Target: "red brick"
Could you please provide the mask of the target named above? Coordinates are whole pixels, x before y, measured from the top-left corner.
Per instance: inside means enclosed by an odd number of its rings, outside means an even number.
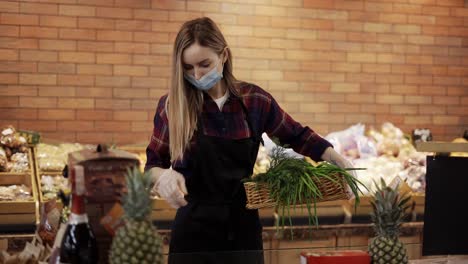
[[[301,103],[299,106],[299,111],[305,113],[327,113],[330,111],[329,104],[327,103]]]
[[[376,42],[377,40],[377,35],[376,33],[372,33],[366,32],[368,33],[360,32],[348,32],[347,35],[347,40],[351,41],[362,42]]]
[[[245,25],[256,26],[270,26],[271,24],[271,17],[267,16],[261,16],[245,15],[239,14],[241,15],[237,16],[237,24],[247,26]]]
[[[22,96],[33,96],[37,95],[37,88],[34,86],[11,86],[13,85],[6,86],[2,86],[4,85],[0,86],[0,97]]]
[[[446,36],[450,34],[449,29],[449,27],[441,26],[423,26],[423,34],[428,35],[433,35]]]
[[[39,96],[61,97],[72,97],[76,95],[76,90],[74,87],[64,86],[40,86],[38,89],[39,92]]]
[[[134,17],[132,18],[137,19],[152,20],[167,21],[169,18],[169,12],[167,11],[156,10],[142,9],[138,9],[133,11],[134,13]]]
[[[18,74],[16,73],[0,73],[0,84],[18,84]]]
[[[95,61],[95,55],[94,53],[84,52],[60,52],[59,55],[59,61],[64,62],[84,63],[94,63]]]
[[[432,123],[431,116],[421,115],[405,115],[404,118],[404,123],[410,125],[425,125],[430,124]]]
[[[61,74],[59,75],[58,76],[58,84],[61,85],[65,85],[84,86],[88,86],[93,85],[94,81],[94,77],[93,76],[81,75],[69,75]]]
[[[284,71],[283,74],[283,80],[288,81],[307,81],[314,80],[315,74],[313,73],[306,72],[288,71]]]
[[[26,120],[20,120],[19,123],[19,127],[21,127],[21,129],[37,131],[41,132],[52,131],[56,131],[56,121],[46,121]]]
[[[115,23],[115,28],[119,30],[138,31],[151,31],[152,26],[152,22],[151,21],[143,20],[117,20]],[[155,21],[153,24],[156,23]],[[109,20],[112,21],[114,20]]]
[[[431,114],[429,115],[439,114],[443,114],[447,113],[447,106],[443,105],[439,106],[431,105],[418,105],[418,110],[420,114],[426,114],[424,115]]]
[[[375,74],[359,73],[348,73],[346,76],[346,81],[349,82],[370,83],[374,83],[376,81]]]
[[[437,17],[436,19],[436,23],[437,25],[452,26],[462,26],[464,25],[464,21],[463,17]]]
[[[114,75],[119,75],[138,76],[147,76],[148,74],[148,67],[144,66],[138,66],[120,65],[115,65],[114,68]]]
[[[0,66],[0,72],[35,72],[37,71],[37,67],[36,63],[30,62],[18,62],[8,61],[4,61]]]
[[[456,96],[437,96],[433,98],[433,103],[439,105],[459,105],[460,101],[460,97]]]
[[[393,12],[396,13],[415,14],[421,14],[421,13],[425,14],[424,10],[421,5],[409,4],[394,4],[393,7]]]
[[[77,132],[76,135],[76,139],[78,142],[92,144],[98,144],[102,142],[109,142],[113,141],[113,138],[112,133],[94,132]]]
[[[377,58],[376,54],[372,53],[356,52],[349,52],[347,58],[348,61],[351,62],[376,62]]]
[[[94,122],[92,121],[62,121],[57,123],[57,130],[59,131],[63,131],[78,132],[93,131],[94,129]]]
[[[77,109],[76,112],[77,120],[112,120],[112,117],[113,111],[107,110],[95,110],[81,109]],[[96,101],[96,105],[97,107],[97,103]]]
[[[387,13],[380,13],[379,19],[381,22],[390,23],[396,23],[403,24],[407,23],[408,19],[407,15],[403,14]]]
[[[355,103],[375,103],[375,95],[373,94],[347,94],[345,100],[346,102]]]
[[[81,74],[86,75],[90,74],[91,75],[112,75],[113,71],[112,70],[112,66],[110,65],[105,65],[85,64],[79,64],[77,70],[77,74]]]
[[[358,32],[363,31],[364,26],[364,22],[347,21],[335,20],[337,21],[333,21],[333,29],[336,31],[356,31]]]
[[[50,4],[32,3],[20,3],[20,13],[41,14],[56,15],[58,12],[58,5],[54,4]]]
[[[328,30],[332,30],[333,28],[337,29],[338,28],[334,27],[334,22],[336,22],[337,21],[332,21],[321,19],[301,19],[300,26],[301,27],[307,29],[313,29]],[[275,21],[273,17],[272,24],[273,24],[273,26]],[[278,21],[278,25],[282,23]]]
[[[144,77],[132,77],[132,85],[133,87],[144,88],[144,87],[149,88],[166,88],[168,87],[166,78]]]
[[[130,131],[139,132],[145,132],[152,131],[153,127],[153,125],[149,122],[146,121],[142,122],[136,121],[138,122],[132,122],[132,130]]]
[[[94,6],[92,5],[101,6],[113,6],[114,4],[114,0],[101,0],[97,1],[93,0],[67,0],[70,1],[77,2],[78,4],[87,5]]]
[[[120,28],[115,26],[115,23],[113,19],[97,18],[93,18],[81,17],[83,18],[78,18],[78,27],[80,28],[95,29],[111,29],[111,30],[115,28],[120,29]]]
[[[67,39],[86,40],[95,40],[96,38],[96,32],[95,30],[83,29],[60,29],[59,36],[62,39]]]
[[[466,88],[464,87],[448,87],[447,89],[448,95],[464,95],[464,96],[468,95],[468,92]]]
[[[115,144],[129,144],[135,142],[135,138],[142,139],[145,141],[149,141],[149,137],[148,132],[141,133],[135,132],[126,132],[128,133],[122,132],[124,133],[115,133],[113,137],[113,141],[117,143]],[[132,130],[127,130],[130,131]]]
[[[58,98],[58,108],[80,109],[85,109],[94,108],[95,100],[90,98]]]
[[[108,76],[110,77],[104,76],[96,76],[96,86],[111,87],[129,87],[130,85],[130,77],[126,76]]]
[[[421,54],[426,55],[435,55],[444,56],[448,56],[449,52],[449,48],[448,47],[432,46],[421,46]]]
[[[168,43],[169,41],[169,35],[166,33],[146,32],[135,32],[134,35],[134,39],[135,41],[146,42],[164,43]]]
[[[220,11],[220,4],[218,3],[208,3],[200,1],[188,1],[187,4],[187,8],[186,6],[187,11],[209,12],[219,13]]]
[[[418,94],[418,87],[415,85],[392,85],[390,88],[391,93],[394,94],[401,94],[405,95],[406,94]]]
[[[120,121],[143,121],[148,120],[148,113],[145,111],[136,111],[132,110],[134,111],[117,111],[113,113],[113,120]]]
[[[447,113],[451,115],[455,115],[466,116],[466,113],[468,113],[468,107],[464,106],[459,106],[461,107],[455,106],[447,106]],[[440,114],[439,112],[438,114]]]
[[[171,68],[168,66],[164,67],[150,67],[150,76],[158,77],[162,77],[169,78],[171,77]]]
[[[433,64],[433,58],[432,56],[420,55],[408,55],[406,58],[406,62],[409,64],[416,64],[420,65],[422,64],[426,64],[428,65]]]
[[[462,84],[462,80],[461,77],[452,77],[438,76],[434,76],[434,84],[443,85],[454,85],[452,86],[460,85]]]
[[[436,45],[447,46],[462,46],[462,38],[458,37],[448,37],[436,36],[435,39],[435,43]]]
[[[345,116],[345,122],[349,124],[354,124],[360,122],[367,124],[371,123],[369,124],[375,123],[375,115],[367,114],[349,114]]]
[[[408,23],[414,24],[427,25],[432,25],[436,23],[436,16],[420,15],[409,15],[408,18]]]
[[[171,11],[169,14],[169,21],[177,21],[181,22],[198,18],[202,16],[202,13],[200,12],[190,12],[180,11],[182,12],[176,11]],[[161,20],[160,18],[159,20]]]
[[[133,57],[132,61],[134,65],[157,65],[162,66],[167,65],[171,62],[168,56],[154,55],[134,55],[131,57]]]
[[[43,73],[67,73],[71,74],[76,72],[75,65],[76,64],[64,63],[51,63],[43,62],[38,64],[38,72]]]
[[[0,12],[14,13],[18,13],[19,11],[19,3],[13,2],[9,2],[3,1],[1,2],[0,3]]]
[[[19,80],[21,84],[38,85],[53,85],[57,84],[57,75],[53,74],[31,74],[23,73],[19,75]]]
[[[395,114],[418,114],[418,106],[399,105],[391,105],[390,108],[390,113]]]
[[[379,13],[375,12],[369,12],[355,11],[352,11],[348,12],[349,16],[349,20],[354,21],[373,22],[378,22],[379,20]]]
[[[349,42],[343,42],[335,41],[333,47],[335,50],[346,51],[354,51],[359,52],[363,50],[362,48],[362,44],[361,43]]]
[[[39,16],[37,15],[16,14],[8,13],[3,13],[1,14],[0,15],[0,20],[2,24],[24,25],[38,25],[39,23]]]
[[[97,33],[97,40],[112,41],[131,41],[132,39],[132,32],[126,31],[122,31],[102,30],[98,30]]]
[[[205,16],[210,17],[215,23],[219,25],[223,24],[228,25],[233,25],[237,24],[240,25],[240,24],[236,22],[238,18],[234,15],[230,15],[221,13],[213,13],[209,12],[211,13],[205,13]],[[170,27],[168,28],[164,28],[164,31],[171,32],[177,32],[180,27],[180,23],[172,23],[160,22],[161,23],[165,23]],[[158,31],[160,30],[154,30],[156,27],[154,27],[158,22],[153,22],[153,29],[154,31]]]
[[[42,15],[39,19],[39,22],[41,26],[62,27],[71,28],[75,28],[77,25],[77,19],[76,17],[58,16],[46,16]]]
[[[468,12],[466,8],[454,8],[450,9],[452,10],[452,15],[461,17],[465,17],[468,16]]]
[[[463,7],[464,5],[464,0],[437,0],[437,5],[448,6],[459,7]]]
[[[57,105],[57,98],[55,97],[31,97],[23,96],[21,97],[20,98],[20,107],[33,108],[55,108]]]
[[[19,51],[10,49],[0,49],[0,58],[2,58],[4,60],[18,60],[19,55]]]
[[[325,72],[330,72],[331,70],[331,64],[328,62],[312,62],[306,61],[301,63],[302,66],[299,68],[302,69],[304,71],[309,71],[320,72],[324,71]],[[285,67],[285,69],[291,69],[295,67]]]
[[[58,34],[58,33],[57,29],[53,28],[49,28],[30,26],[22,26],[20,30],[20,33],[21,37],[43,38],[57,38]]]
[[[368,73],[390,73],[391,71],[390,65],[386,64],[363,64],[363,72]]]
[[[375,76],[376,82],[379,84],[400,84],[404,83],[404,76],[400,74],[392,74],[380,73],[376,73]]]
[[[151,53],[154,54],[172,54],[173,47],[171,46],[173,45],[165,44],[151,44]]]
[[[35,51],[29,50],[21,50],[20,53],[20,60],[25,61],[36,61],[53,62],[57,61],[58,57],[58,56],[57,52],[47,51],[41,51],[33,50]]]
[[[75,118],[75,110],[70,110],[50,109],[39,109],[38,112],[38,119],[41,120],[74,120]]]
[[[303,3],[303,4],[305,8],[324,9],[333,9],[334,7],[334,0],[325,1],[317,0],[304,0]]]
[[[366,3],[365,4],[365,9],[366,11],[377,12],[392,12],[393,10],[393,8],[392,3],[380,3],[372,2],[368,2]]]
[[[0,25],[0,36],[11,37],[18,37],[20,33],[20,27],[18,26],[10,26]]]
[[[317,39],[322,40],[328,40],[345,41],[347,38],[347,34],[346,32],[334,31],[324,31],[320,30],[318,31],[317,32]]]
[[[405,62],[405,56],[402,55],[392,54],[391,53],[387,54],[383,53],[385,54],[377,54],[377,62],[380,63],[385,63],[400,64],[404,64]]]
[[[421,65],[420,68],[420,70],[422,74],[439,75],[447,75],[447,66],[433,65]]]
[[[94,7],[89,6],[73,5],[59,5],[59,13],[60,15],[71,16],[75,16],[94,17],[96,14],[96,8]]]
[[[468,37],[468,29],[465,27],[450,27],[448,33],[451,36],[455,36],[460,37],[460,36],[464,37]]]
[[[432,76],[416,75],[417,76],[407,75],[405,77],[405,82],[409,84],[432,84],[433,80]]]
[[[79,87],[76,92],[76,96],[79,97],[86,97],[99,98],[103,98],[112,97],[112,88],[96,87]]]
[[[151,0],[115,0],[115,1],[114,5],[120,7],[139,8],[151,8]]]
[[[113,52],[114,50],[114,44],[113,42],[93,41],[78,41],[77,46],[77,51],[97,52]]]
[[[419,74],[420,70],[420,66],[412,65],[391,65],[391,71],[392,73],[409,74]]]
[[[443,86],[420,86],[419,89],[419,94],[424,95],[447,95],[447,88]]]
[[[334,8],[340,10],[338,9],[351,10],[363,10],[364,8],[364,4],[362,1],[358,1],[340,0],[334,0],[335,4]]]
[[[361,64],[357,63],[345,63],[336,62],[332,63],[332,71],[335,72],[350,72],[354,73],[361,72]]]
[[[112,98],[114,99],[96,99],[96,109],[116,109],[120,110],[125,109],[130,109],[131,107],[131,100],[127,99],[118,99]]]
[[[426,14],[426,15],[445,16],[449,16],[450,12],[450,10],[448,7],[434,6],[422,6],[422,13]]]
[[[10,120],[15,120],[15,121],[23,119],[24,120],[29,120],[27,121],[36,120],[37,118],[37,109],[25,108],[15,108],[7,109],[9,108],[5,108],[0,111],[0,120],[9,120],[9,122],[8,123],[12,122]]]
[[[360,104],[361,109],[360,110],[361,112],[368,113],[389,113],[390,109],[390,107],[389,105],[379,104]]]
[[[76,50],[76,41],[70,40],[50,40],[43,39],[39,40],[39,45],[40,49],[45,50],[57,50],[62,51],[69,50],[67,51]]]
[[[38,41],[37,39],[25,38],[14,38],[0,37],[0,48],[22,49],[37,49],[38,47]]]
[[[159,0],[153,0],[152,3],[152,8],[157,9],[164,9],[177,10],[181,10],[185,9],[185,1],[177,1]]]
[[[458,57],[448,57],[444,56],[442,57],[438,56],[434,56],[434,64],[452,65],[460,65],[462,62],[462,58]]]
[[[122,54],[102,53],[96,55],[98,64],[129,64],[132,62],[132,58],[131,55],[127,54]]]
[[[95,123],[95,129],[99,131],[106,132],[126,132],[130,131],[131,127],[131,123],[127,121],[101,121]]]
[[[302,40],[302,48],[308,50],[332,50],[333,48],[333,42],[329,41],[317,40]]]
[[[115,45],[115,51],[119,53],[125,53],[144,54],[149,54],[150,52],[150,44],[148,43],[144,43],[124,42],[116,42]]]
[[[2,96],[4,97],[0,97],[0,105],[4,108],[18,108],[19,106],[19,98],[16,96]]]

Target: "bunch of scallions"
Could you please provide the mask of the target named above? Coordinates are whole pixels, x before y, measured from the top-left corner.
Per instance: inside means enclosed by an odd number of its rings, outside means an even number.
[[[350,170],[359,170],[356,168],[348,168],[342,169],[337,166],[327,162],[323,162],[315,166],[303,159],[294,158],[287,155],[284,147],[276,146],[272,150],[270,168],[265,172],[244,180],[244,182],[254,182],[258,183],[256,188],[260,188],[261,184],[266,184],[269,190],[270,197],[277,205],[277,209],[281,220],[277,223],[277,227],[281,226],[283,231],[285,226],[285,219],[288,219],[290,226],[292,227],[291,209],[296,211],[296,207],[300,205],[301,209],[307,206],[309,226],[313,226],[318,227],[317,207],[316,203],[323,199],[323,195],[320,190],[317,184],[322,180],[327,179],[341,186],[344,184],[348,185],[355,197],[356,207],[360,201],[359,194],[362,193],[361,187],[366,188],[361,182],[349,173]],[[347,186],[343,186],[344,191],[348,189]],[[293,229],[291,228],[291,238],[293,234]],[[344,177],[344,181],[340,178]]]

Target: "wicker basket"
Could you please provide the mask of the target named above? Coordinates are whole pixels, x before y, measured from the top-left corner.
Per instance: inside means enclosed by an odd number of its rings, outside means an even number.
[[[278,204],[271,198],[268,186],[264,183],[247,182],[243,184],[246,191],[247,201],[246,208],[251,209],[256,209],[268,207],[274,207]],[[322,194],[322,198],[317,199],[315,202],[321,202],[348,199],[350,199],[350,195],[347,191],[347,185],[343,176],[341,175],[335,175],[335,179],[336,179],[341,183],[337,183],[324,178],[320,180],[314,180],[319,189]]]

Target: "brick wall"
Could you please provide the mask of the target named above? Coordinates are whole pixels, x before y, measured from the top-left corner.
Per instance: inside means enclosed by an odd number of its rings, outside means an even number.
[[[169,80],[171,47],[177,31],[184,20],[207,15],[220,25],[233,51],[236,77],[256,83],[272,93],[284,108],[296,119],[323,134],[341,129],[358,122],[377,126],[386,121],[392,122],[407,132],[416,127],[430,127],[438,140],[452,140],[468,128],[468,5],[462,0],[377,0],[373,1],[327,0],[225,0],[199,1],[140,0],[28,0],[22,1],[0,1],[0,125],[12,124],[20,128],[40,131],[44,137],[70,141],[127,143],[146,142],[151,132],[153,115],[158,98],[167,91]]]

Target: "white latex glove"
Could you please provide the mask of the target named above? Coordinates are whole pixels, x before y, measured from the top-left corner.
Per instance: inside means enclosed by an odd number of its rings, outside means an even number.
[[[332,148],[328,147],[324,152],[321,157],[323,161],[324,160],[327,161],[343,169],[345,169],[354,168],[354,167],[353,163],[341,155]],[[347,187],[347,191],[351,199],[355,197],[350,187],[348,185]],[[349,173],[356,179],[357,179],[357,175],[355,170],[348,170],[348,174]]]
[[[178,172],[171,168],[163,170],[161,174],[155,176],[155,184],[153,187],[152,192],[156,192],[159,196],[167,201],[172,207],[176,209],[182,206],[187,205],[187,202],[183,196],[188,194],[185,183],[185,178]]]

